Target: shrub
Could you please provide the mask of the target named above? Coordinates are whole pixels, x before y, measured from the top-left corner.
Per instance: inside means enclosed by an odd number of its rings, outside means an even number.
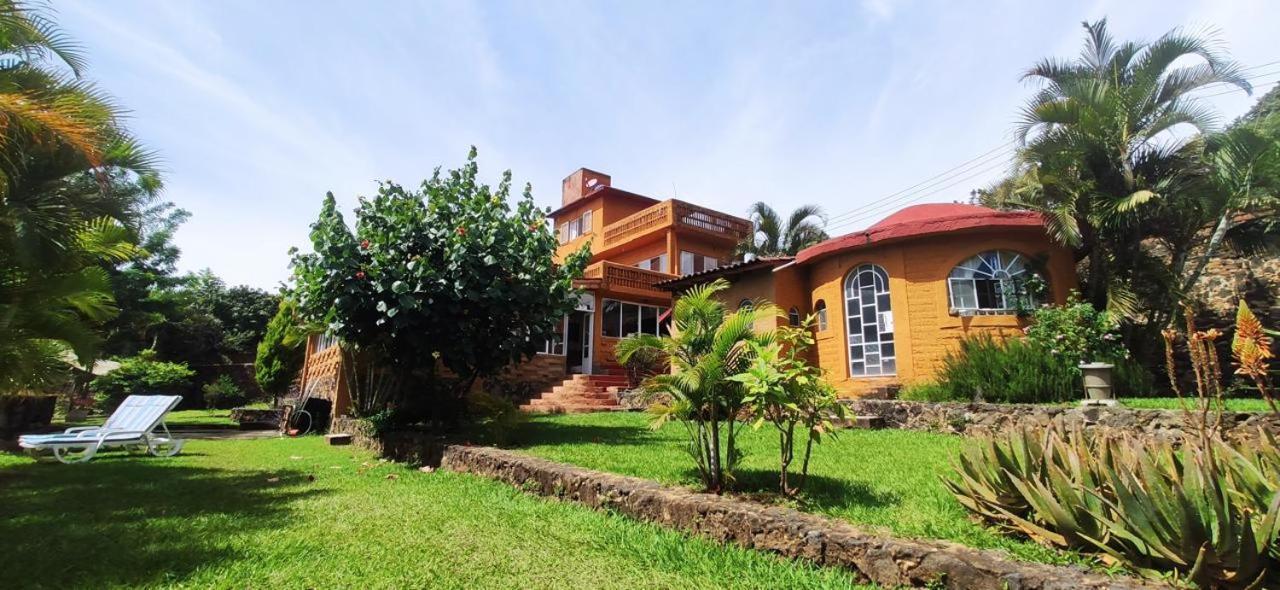
[[[286,299],[281,301],[275,316],[267,323],[264,336],[257,346],[255,361],[255,379],[263,391],[277,398],[286,392],[302,367],[305,353],[304,338],[301,333],[296,315],[296,306],[291,300]]]
[[[1166,441],[1089,435],[1079,430],[1065,431],[1057,427],[1012,432],[999,437],[981,437],[967,447],[956,464],[956,474],[944,483],[966,508],[992,523],[1025,534],[1045,544],[1100,553],[1105,561],[1118,562],[1150,576],[1164,576],[1168,571],[1203,588],[1239,588],[1274,587],[1280,580],[1280,501],[1274,491],[1280,487],[1280,449],[1272,436],[1259,443],[1233,443],[1211,438],[1191,438],[1177,451]]]
[[[1054,355],[1075,372],[1079,372],[1078,365],[1090,362],[1117,362],[1128,358],[1129,354],[1122,344],[1117,322],[1109,313],[1096,310],[1091,304],[1080,301],[1078,294],[1073,292],[1066,305],[1041,307],[1035,311],[1032,324],[1025,330],[1028,340]]]
[[[810,365],[806,359],[806,351],[814,344],[811,317],[800,327],[781,326],[775,331],[775,340],[763,342],[748,341],[747,345],[753,357],[751,363],[743,372],[729,377],[730,381],[741,383],[747,393],[742,400],[756,419],[755,428],[768,421],[779,433],[780,462],[779,467],[779,489],[783,495],[794,495],[802,488],[807,478],[812,450],[815,443],[820,443],[824,434],[835,435],[832,420],[844,419],[845,409],[837,400],[835,389],[826,381],[820,368]],[[794,487],[789,477],[789,468],[796,455],[795,440],[797,428],[806,436],[798,479]]]
[[[243,405],[248,401],[248,394],[228,375],[220,375],[217,379],[204,385],[202,389],[204,401],[210,409],[228,409]]]
[[[983,401],[1002,403],[1051,403],[1080,398],[1078,370],[1064,362],[1061,356],[1034,343],[1019,339],[998,341],[985,333],[962,339],[959,348],[945,357],[940,375],[940,385],[946,392],[945,399],[960,401],[979,399]]]
[[[104,375],[97,377],[90,382],[90,388],[95,395],[96,402],[102,411],[111,412],[126,396],[134,394],[161,394],[172,395],[187,388],[194,373],[186,364],[160,361],[155,360],[155,352],[150,350],[141,352],[138,356],[122,359],[118,368]]]
[[[467,409],[471,422],[476,428],[475,434],[482,442],[499,446],[506,445],[519,427],[528,418],[510,398],[503,394],[486,391],[477,391],[470,394],[467,399]]]

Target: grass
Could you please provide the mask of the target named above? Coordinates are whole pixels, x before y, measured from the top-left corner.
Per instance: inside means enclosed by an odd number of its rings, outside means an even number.
[[[1126,407],[1138,409],[1181,409],[1182,405],[1177,397],[1158,397],[1156,398],[1121,398],[1119,402]],[[1265,400],[1248,398],[1229,398],[1225,400],[1227,410],[1237,412],[1269,412],[1270,408]],[[1197,402],[1192,398],[1186,401],[1193,409]]]
[[[444,472],[424,473],[344,447],[327,447],[319,437],[238,441],[189,441],[183,454],[167,460],[112,452],[80,466],[38,463],[24,456],[0,454],[0,566],[6,588],[247,588],[387,588],[410,587],[455,588],[671,588],[851,587],[854,580],[843,572],[818,568],[735,547],[725,547],[615,515],[525,495],[506,485],[474,476]]]
[[[844,430],[815,449],[805,496],[799,508],[837,517],[868,528],[901,536],[950,540],[974,547],[1004,550],[1016,558],[1051,563],[1086,563],[1086,557],[1049,549],[1024,540],[1012,538],[971,521],[963,507],[943,488],[939,477],[951,472],[950,462],[964,441],[960,437],[902,430]],[[677,485],[698,486],[698,478],[685,446],[685,430],[673,422],[656,431],[648,429],[648,415],[633,413],[600,413],[533,417],[517,437],[519,449],[548,459]],[[738,441],[746,455],[738,474],[738,489],[746,491],[775,490],[777,485],[777,438],[770,426],[755,430],[745,427]]]
[[[168,412],[165,422],[170,429],[212,429],[237,428],[239,423],[230,419],[230,409],[194,409]],[[100,414],[92,416],[81,422],[66,423],[61,426],[99,425],[105,422],[107,416]]]

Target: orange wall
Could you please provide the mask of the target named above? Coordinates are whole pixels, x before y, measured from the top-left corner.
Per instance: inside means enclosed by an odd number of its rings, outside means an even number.
[[[956,264],[982,251],[1000,249],[1016,251],[1035,258],[1043,257],[1053,303],[1064,303],[1070,290],[1076,287],[1074,265],[1070,252],[1049,242],[1042,232],[1007,232],[1001,236],[959,235],[937,237],[836,255],[813,264],[810,272],[811,304],[822,298],[828,307],[828,329],[818,334],[816,350],[819,363],[842,395],[858,396],[885,385],[909,384],[933,379],[947,353],[966,335],[987,332],[1001,337],[1020,335],[1026,321],[1013,314],[963,317],[951,313],[946,278]],[[890,377],[871,377],[849,378],[847,332],[844,313],[843,284],[847,272],[864,263],[880,264],[888,275],[897,359],[897,375]]]

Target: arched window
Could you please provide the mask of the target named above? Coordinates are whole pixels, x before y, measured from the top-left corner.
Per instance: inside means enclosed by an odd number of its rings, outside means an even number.
[[[985,251],[966,260],[952,269],[948,279],[950,305],[952,312],[974,312],[988,314],[1012,313],[1033,308],[1038,304],[1040,294],[1043,289],[1043,280],[1031,267],[1027,258],[1016,252],[1000,250]]]
[[[739,302],[738,307],[739,310],[748,310],[754,308],[754,303],[750,299],[744,298]]]
[[[887,275],[883,268],[870,264],[864,264],[851,271],[845,280],[844,294],[850,369],[850,375],[854,377],[892,375],[896,373],[896,357],[893,321]]]
[[[789,326],[796,327],[800,325],[801,321],[800,315],[798,309],[795,307],[791,307],[787,314]]]
[[[817,319],[817,331],[824,331],[828,329],[827,308],[824,300],[818,300],[815,304],[814,308]]]

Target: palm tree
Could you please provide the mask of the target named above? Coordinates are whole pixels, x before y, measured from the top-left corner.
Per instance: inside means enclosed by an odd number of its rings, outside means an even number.
[[[1280,186],[1268,186],[1267,180],[1272,179],[1280,168],[1280,142],[1262,135],[1249,126],[1240,126],[1207,138],[1204,157],[1206,169],[1200,189],[1202,208],[1207,214],[1214,217],[1213,230],[1204,246],[1197,254],[1189,271],[1185,269],[1189,256],[1182,256],[1174,260],[1175,276],[1181,279],[1180,291],[1188,292],[1195,286],[1208,263],[1217,253],[1228,236],[1237,226],[1242,212],[1269,212],[1266,216],[1272,223],[1280,206]]]
[[[738,246],[738,254],[752,254],[756,256],[793,256],[803,249],[823,241],[829,237],[824,230],[826,218],[820,207],[813,205],[804,205],[794,210],[784,224],[780,215],[765,202],[756,202],[749,210],[749,218],[753,223],[755,231]]]
[[[83,363],[93,359],[101,339],[95,325],[115,312],[111,288],[102,264],[114,264],[140,254],[135,245],[139,210],[129,191],[113,191],[113,183],[123,177],[131,181],[154,175],[154,158],[120,127],[119,109],[106,96],[79,78],[85,64],[78,48],[41,12],[14,0],[0,0],[0,382],[21,383],[21,367],[39,365],[33,359],[62,347],[71,350]]]
[[[1075,250],[1078,260],[1088,260],[1084,296],[1097,307],[1133,313],[1146,294],[1160,299],[1178,290],[1168,262],[1160,262],[1142,243],[1185,218],[1183,208],[1194,184],[1202,134],[1216,127],[1215,112],[1190,94],[1209,85],[1225,84],[1251,90],[1238,65],[1221,54],[1218,43],[1206,36],[1174,30],[1149,43],[1115,41],[1103,21],[1084,23],[1087,40],[1080,56],[1074,62],[1051,58],[1040,61],[1022,77],[1041,85],[1024,109],[1015,133],[1021,143],[1016,174],[983,197],[985,203],[1030,208],[1044,212],[1052,235]],[[1172,133],[1176,126],[1196,133]]]
[[[771,305],[763,304],[742,308],[732,313],[715,296],[730,286],[723,278],[710,283],[694,287],[676,301],[673,308],[673,328],[669,336],[660,337],[649,334],[635,334],[624,339],[615,347],[618,360],[626,365],[633,356],[660,357],[669,359],[673,371],[648,377],[642,386],[646,394],[668,396],[671,402],[653,407],[656,416],[655,427],[673,419],[682,423],[687,428],[690,455],[694,458],[704,485],[708,491],[719,493],[731,479],[739,454],[736,445],[736,436],[745,393],[742,384],[728,378],[748,370],[752,360],[752,342],[765,346],[774,341],[773,332],[759,334],[754,331],[755,320],[777,313]]]

